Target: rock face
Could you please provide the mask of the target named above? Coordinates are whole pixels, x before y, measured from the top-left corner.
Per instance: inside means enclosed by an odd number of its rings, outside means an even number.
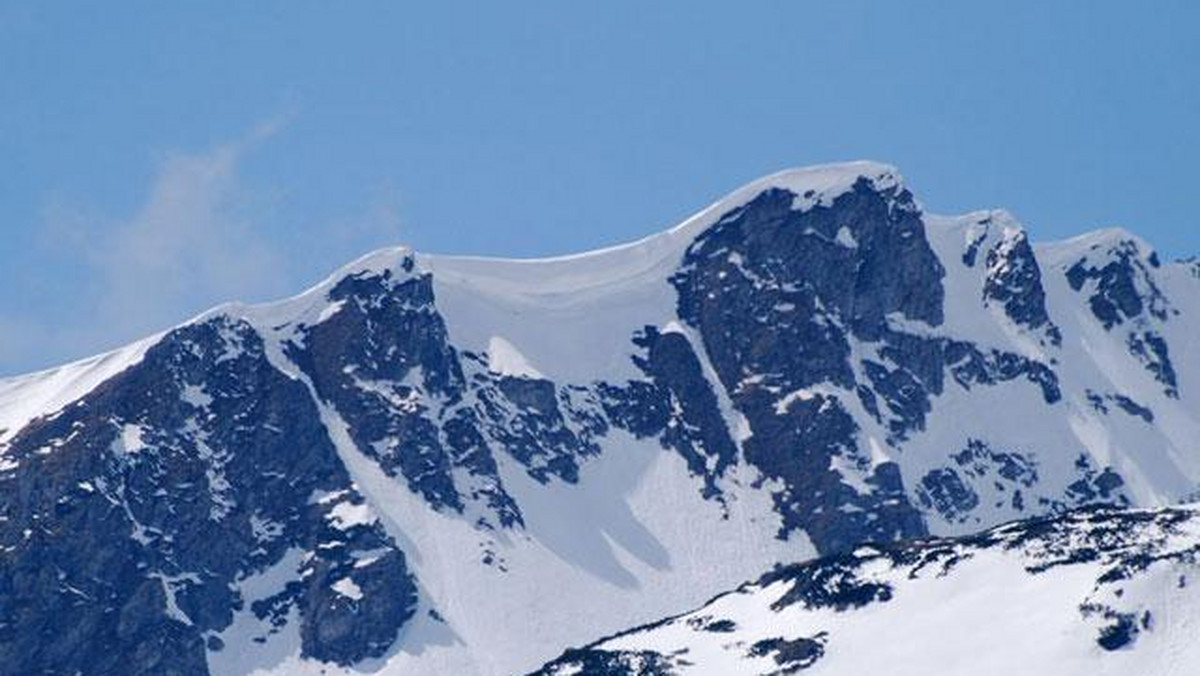
[[[1200,613],[1193,587],[1200,568],[1196,557],[1200,515],[1194,507],[1136,511],[1098,507],[1011,524],[970,537],[863,546],[852,552],[777,569],[693,611],[607,638],[584,648],[569,650],[533,675],[682,676],[689,674],[795,674],[816,666],[839,673],[1041,673],[1072,674],[1169,673],[1194,663],[1200,654],[1186,626]]]
[[[221,644],[216,634],[231,625],[235,613],[248,612],[263,620],[266,633],[289,618],[301,625],[303,655],[345,665],[384,653],[414,609],[416,589],[403,553],[379,524],[359,517],[370,512],[338,458],[307,391],[268,363],[262,340],[247,323],[220,317],[171,331],[136,364],[56,415],[35,420],[11,440],[4,456],[13,467],[0,478],[4,498],[0,540],[4,553],[0,584],[4,598],[0,648],[5,673],[206,674],[206,649]],[[236,587],[248,577],[285,564],[293,563],[295,578],[270,598],[250,599]],[[362,590],[357,594],[338,594],[342,587]]]
[[[885,319],[892,314],[933,327],[942,323],[942,268],[924,236],[923,225],[909,193],[895,185],[862,177],[829,204],[793,210],[795,202],[815,197],[778,188],[766,190],[701,234],[685,253],[680,270],[670,279],[678,293],[678,314],[701,337],[718,378],[753,431],[743,446],[747,462],[783,488],[773,494],[783,521],[781,535],[802,527],[820,551],[838,550],[865,540],[884,540],[925,533],[921,516],[909,503],[894,463],[872,464],[857,440],[858,425],[837,397],[808,391],[821,383],[864,393],[872,402],[878,391],[897,418],[897,434],[920,423],[928,402],[913,402],[925,385],[913,372],[941,372],[941,364],[930,363],[936,347],[920,337],[893,331]],[[890,351],[902,365],[893,371],[875,361],[862,364],[868,376],[860,383],[851,360],[852,341],[857,339]],[[872,490],[863,494],[847,484],[831,463],[835,456],[859,466]],[[781,406],[780,393],[802,393]]]
[[[400,248],[367,255],[300,296],[267,306],[227,306],[116,353],[0,383],[0,674],[513,673],[534,668],[564,648],[686,608],[773,567],[818,555],[848,556],[863,544],[973,532],[1012,519],[1062,513],[1084,504],[1159,507],[1191,495],[1200,479],[1200,416],[1187,400],[1200,366],[1187,349],[1198,311],[1195,264],[1162,264],[1144,242],[1118,230],[1040,247],[1003,211],[942,218],[924,213],[893,168],[869,162],[784,172],[748,185],[669,232],[623,247],[563,259],[508,261],[425,256]],[[817,635],[765,637],[745,650],[784,669],[818,663],[833,645]],[[674,668],[673,657],[649,653],[575,655],[588,670]]]

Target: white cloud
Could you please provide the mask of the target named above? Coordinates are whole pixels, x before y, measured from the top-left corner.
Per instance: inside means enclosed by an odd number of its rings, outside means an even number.
[[[39,292],[19,307],[9,302],[8,317],[0,316],[0,375],[47,367],[108,350],[179,323],[219,303],[234,300],[261,301],[290,295],[368,249],[400,243],[400,221],[397,191],[386,186],[367,193],[366,207],[338,220],[312,220],[283,203],[269,186],[245,181],[239,171],[246,157],[284,125],[284,117],[259,125],[243,138],[196,153],[172,153],[162,158],[139,206],[117,219],[87,208],[55,202],[45,212],[42,225],[41,265],[17,284]]]
[[[102,288],[97,307],[102,321],[131,324],[148,331],[184,319],[179,312],[199,309],[220,300],[276,294],[287,288],[286,269],[282,257],[257,230],[250,203],[239,188],[237,166],[243,154],[260,135],[256,134],[251,140],[225,145],[199,155],[173,155],[164,161],[146,201],[132,218],[115,226],[103,240],[96,242],[87,255]]]
[[[256,128],[244,138],[196,154],[172,153],[161,161],[143,202],[130,216],[108,220],[91,211],[52,204],[45,214],[46,276],[59,265],[75,266],[80,287],[55,291],[78,296],[45,312],[47,316],[29,315],[0,322],[0,373],[48,366],[102,351],[178,323],[215,304],[236,299],[263,300],[292,291],[286,259],[267,233],[266,224],[272,216],[253,192],[241,184],[238,168],[246,153],[275,132],[282,122],[274,120]],[[31,279],[29,283],[39,286],[45,279]]]

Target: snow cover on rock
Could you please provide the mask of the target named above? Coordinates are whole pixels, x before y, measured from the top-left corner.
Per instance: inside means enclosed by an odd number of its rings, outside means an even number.
[[[0,511],[0,556],[31,565],[41,553],[40,524],[119,507],[113,537],[130,537],[152,564],[154,593],[134,571],[126,599],[150,619],[172,618],[210,674],[505,674],[531,670],[567,647],[687,608],[779,564],[851,549],[860,541],[957,534],[1096,502],[1156,507],[1189,497],[1200,482],[1200,420],[1193,390],[1200,376],[1196,266],[1161,263],[1146,243],[1122,231],[1106,231],[1055,244],[1032,244],[1011,213],[986,211],[951,217],[924,214],[892,166],[858,162],[780,172],[746,185],[666,232],[611,249],[550,259],[510,260],[418,254],[402,246],[368,254],[298,296],[265,305],[230,304],[120,351],[47,372],[0,381],[0,491],[29,497]],[[216,580],[159,551],[176,536],[143,525],[174,508],[172,478],[146,469],[169,459],[195,465],[206,515],[245,547]],[[322,437],[290,451],[325,483],[282,514],[244,513],[263,480],[279,491],[297,476],[231,477],[226,466],[282,434],[308,434],[310,424]],[[175,399],[143,403],[134,395],[152,386]]]
[[[417,254],[419,266],[432,272],[439,306],[458,345],[484,353],[497,327],[504,327],[503,339],[517,346],[551,380],[572,382],[641,376],[631,361],[630,332],[645,325],[662,326],[675,319],[675,293],[666,279],[679,267],[685,250],[697,236],[721,217],[768,188],[785,188],[796,194],[797,209],[828,203],[864,177],[880,191],[900,184],[896,168],[875,162],[851,162],[783,171],[752,182],[711,205],[667,231],[631,243],[579,254],[541,259],[507,259]]]
[[[147,349],[161,338],[160,334],[139,341],[117,350],[60,367],[26,375],[0,379],[0,452],[5,441],[10,439],[34,418],[50,414],[79,399],[101,383],[139,361]]]
[[[1188,672],[1200,658],[1191,628],[1200,612],[1200,562],[1196,557],[1200,531],[1200,512],[1193,506],[1158,510],[1093,509],[1006,525],[972,537],[861,547],[848,554],[781,568],[716,598],[696,610],[568,651],[536,673],[540,676],[565,676],[569,674],[663,676],[746,674],[975,674],[979,675],[1044,674],[1079,676],[1134,674],[1161,676]]]

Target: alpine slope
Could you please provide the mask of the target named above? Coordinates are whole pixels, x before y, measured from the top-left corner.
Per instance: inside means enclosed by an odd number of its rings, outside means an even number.
[[[1193,633],[1200,603],[1196,582],[1200,513],[1193,506],[1139,510],[1099,506],[1009,524],[977,535],[862,546],[851,552],[780,568],[693,611],[565,653],[536,676],[564,676],[568,674],[662,676],[692,674],[895,674],[1108,676],[1194,673],[1200,655]]]
[[[1019,519],[1068,518],[1078,508],[1162,509],[1195,497],[1200,475],[1200,264],[1162,261],[1145,241],[1124,230],[1104,230],[1059,243],[1034,244],[1010,213],[989,210],[951,217],[927,214],[892,166],[857,162],[784,171],[746,185],[666,232],[615,248],[551,259],[511,260],[428,255],[397,247],[368,254],[297,297],[263,305],[229,304],[114,352],[48,371],[0,381],[0,674],[446,674],[486,676],[534,671],[569,648],[691,608],[766,571],[818,557],[852,556],[865,545],[963,536]]]

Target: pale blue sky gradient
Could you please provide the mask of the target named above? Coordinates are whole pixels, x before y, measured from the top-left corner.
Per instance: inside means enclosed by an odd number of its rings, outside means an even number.
[[[790,166],[866,157],[897,164],[926,207],[937,213],[1006,206],[1043,241],[1113,224],[1135,229],[1170,258],[1200,251],[1195,185],[1200,178],[1200,10],[1196,2],[854,2],[438,2],[434,3],[220,2],[29,3],[0,1],[0,286],[0,375],[38,368],[101,351],[174,323],[226,299],[259,300],[294,292],[369,248],[403,242],[427,251],[519,256],[565,253],[617,243],[664,229],[742,182]]]

